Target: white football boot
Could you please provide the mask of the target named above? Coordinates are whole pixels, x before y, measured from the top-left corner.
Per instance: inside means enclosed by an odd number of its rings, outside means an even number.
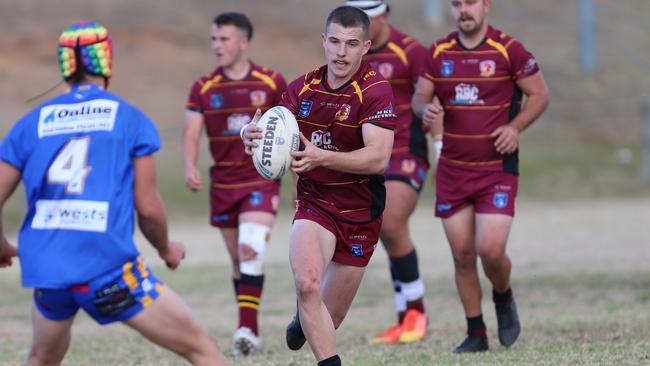
[[[262,344],[262,340],[260,336],[255,335],[251,329],[247,327],[241,327],[236,330],[233,336],[234,346],[233,354],[235,357],[246,356],[252,353],[260,351]]]

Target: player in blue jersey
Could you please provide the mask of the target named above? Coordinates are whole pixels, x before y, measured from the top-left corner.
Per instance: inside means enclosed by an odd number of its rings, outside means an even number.
[[[20,258],[23,287],[34,288],[33,340],[27,365],[60,364],[70,343],[71,327],[75,315],[80,307],[100,324],[121,321],[138,331],[151,341],[184,357],[194,365],[227,365],[226,361],[208,332],[200,327],[180,297],[153,275],[136,248],[132,237],[134,229],[133,210],[136,210],[141,231],[170,269],[176,269],[185,255],[183,244],[168,240],[165,210],[157,187],[153,155],[160,147],[160,140],[154,124],[140,111],[122,99],[105,91],[111,76],[112,42],[107,30],[95,21],[72,25],[62,33],[58,45],[59,63],[63,77],[70,86],[69,91],[39,106],[16,123],[0,144],[0,210],[21,179],[25,187],[28,208],[18,239],[18,250],[7,242],[0,219],[0,267],[11,265],[14,255]]]

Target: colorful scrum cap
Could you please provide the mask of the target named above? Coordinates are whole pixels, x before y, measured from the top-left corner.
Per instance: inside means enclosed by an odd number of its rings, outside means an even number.
[[[65,29],[59,38],[58,43],[58,58],[61,73],[64,79],[68,79],[78,71],[80,67],[91,75],[102,76],[109,80],[112,74],[112,40],[106,28],[102,25],[93,21],[74,24]],[[81,65],[77,65],[80,61]]]

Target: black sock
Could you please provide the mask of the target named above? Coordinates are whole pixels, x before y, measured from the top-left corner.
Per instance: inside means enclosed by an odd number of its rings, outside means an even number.
[[[394,267],[395,275],[396,278],[403,283],[407,283],[415,281],[420,278],[419,274],[418,265],[418,259],[416,250],[415,249],[407,255],[400,257],[390,257],[391,266]]]
[[[467,333],[470,336],[482,337],[486,336],[486,327],[483,320],[482,314],[474,317],[467,317],[467,324],[468,328]]]
[[[494,288],[493,291],[493,301],[497,307],[501,306],[505,306],[511,304],[512,302],[512,291],[510,287],[506,292],[502,293],[497,292]]]
[[[416,250],[414,248],[410,253],[401,257],[390,257],[391,268],[395,272],[394,276],[402,285],[402,289],[405,284],[420,280],[418,265],[418,259]],[[425,313],[425,309],[423,300],[423,296],[419,298],[411,301],[407,301],[407,310],[415,309],[421,313]]]
[[[330,357],[319,362],[318,361],[318,366],[340,366],[342,365],[340,357],[337,355],[335,355]]]
[[[393,258],[389,256],[390,264],[390,268],[392,283],[393,284],[394,296],[398,296],[401,292],[401,286],[397,276],[397,274],[395,270],[395,266],[393,263]],[[399,309],[397,312],[398,322],[400,325],[403,321],[405,314],[405,310]]]

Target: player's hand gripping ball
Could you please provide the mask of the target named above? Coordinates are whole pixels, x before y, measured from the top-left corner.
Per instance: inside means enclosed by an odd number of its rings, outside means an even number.
[[[266,111],[256,123],[257,127],[262,128],[262,140],[257,141],[257,146],[252,148],[252,157],[254,165],[256,169],[262,177],[271,180],[275,180],[281,178],[290,168],[292,160],[291,152],[298,150],[300,145],[299,130],[297,122],[293,114],[287,108],[280,106],[276,106]]]

